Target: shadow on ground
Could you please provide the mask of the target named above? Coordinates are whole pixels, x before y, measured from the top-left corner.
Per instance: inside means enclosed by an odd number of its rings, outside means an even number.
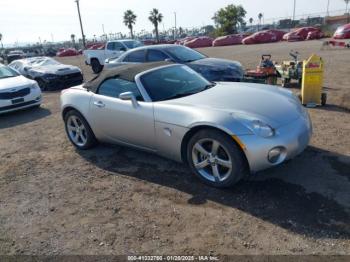
[[[350,215],[348,210],[333,199],[322,194],[309,191],[308,186],[286,182],[273,176],[293,176],[296,171],[299,177],[303,177],[312,183],[320,183],[317,177],[322,168],[317,165],[307,165],[308,159],[316,156],[327,161],[333,161],[332,165],[338,165],[338,170],[333,170],[329,167],[333,172],[347,172],[348,168],[338,163],[338,156],[350,161],[349,157],[339,155],[316,148],[310,147],[299,157],[279,167],[255,175],[241,182],[231,189],[215,189],[202,184],[193,176],[186,166],[162,158],[148,153],[139,152],[132,149],[120,147],[100,146],[94,150],[79,152],[83,158],[95,165],[107,171],[112,175],[118,175],[128,176],[178,190],[193,196],[187,202],[191,205],[201,205],[211,201],[233,208],[237,209],[296,233],[316,238],[350,239]],[[342,189],[350,193],[350,182]],[[338,190],[335,188],[327,188],[329,185],[321,185],[330,190]],[[334,179],[343,177],[336,174]],[[254,179],[259,175],[259,180]]]
[[[0,116],[0,129],[8,128],[17,126],[21,125],[41,119],[51,115],[51,111],[47,109],[42,107],[37,107],[35,108],[31,108],[24,110],[8,113],[1,115]]]

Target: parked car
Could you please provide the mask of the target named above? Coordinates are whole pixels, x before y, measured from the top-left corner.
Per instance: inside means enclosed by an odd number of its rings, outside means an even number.
[[[111,58],[116,58],[126,51],[143,45],[140,41],[134,40],[113,40],[115,41],[110,41],[105,45],[104,49],[90,50],[86,50],[82,53],[85,57],[85,62],[87,65],[91,65],[92,69],[94,73],[98,73],[102,71],[106,59]]]
[[[226,187],[231,186],[250,173],[276,166],[301,153],[309,143],[312,132],[312,128],[309,116],[297,97],[292,92],[278,87],[248,83],[221,82],[215,83],[208,81],[186,65],[159,62],[143,64],[132,64],[104,71],[97,77],[83,86],[75,87],[63,91],[61,95],[62,114],[68,138],[75,147],[82,150],[92,148],[98,141],[121,144],[156,153],[168,158],[188,164],[194,173],[204,182],[216,187]]]
[[[185,42],[184,45],[185,46],[192,48],[198,48],[207,47],[211,47],[213,43],[213,39],[209,37],[205,37],[206,36],[202,37],[198,37],[191,40]]]
[[[111,68],[126,64],[135,63],[140,63],[161,61],[165,61],[165,60],[187,65],[202,75],[210,81],[242,81],[244,74],[244,70],[239,62],[224,59],[210,58],[197,51],[181,45],[159,45],[155,46],[146,46],[137,48],[129,51],[122,55],[118,58],[107,61],[106,68]]]
[[[258,44],[267,43],[278,42],[282,40],[285,33],[284,31],[278,30],[263,30],[265,31],[260,31],[250,36],[245,37],[242,41],[242,43],[247,45],[250,44]]]
[[[350,23],[345,25],[344,25],[337,28],[336,32],[334,34],[333,38],[336,39],[350,39]]]
[[[74,48],[69,48],[62,50],[58,52],[57,52],[56,56],[59,57],[63,57],[76,56],[80,55],[78,50],[77,50]]]
[[[213,42],[213,46],[223,46],[234,45],[238,45],[242,44],[242,40],[248,35],[240,34],[234,34],[230,35],[223,36],[216,38]]]
[[[47,57],[38,57],[34,58],[31,58],[19,60],[12,62],[9,66],[17,71],[21,74],[29,78],[37,81],[42,91],[68,88],[69,87],[82,84],[83,80],[83,76],[81,70],[75,66],[62,64],[55,60],[51,58]]]
[[[19,50],[15,50],[17,51],[10,51],[7,56],[7,63],[9,64],[13,61],[25,58],[26,56],[24,52]]]
[[[290,42],[297,41],[302,41],[306,40],[310,32],[319,32],[319,36],[321,34],[321,30],[319,28],[313,27],[302,27],[284,35],[282,39]]]
[[[27,108],[32,107],[38,107],[41,105],[42,99],[41,91],[36,81],[28,79],[21,75],[17,72],[8,66],[0,65],[0,114]]]

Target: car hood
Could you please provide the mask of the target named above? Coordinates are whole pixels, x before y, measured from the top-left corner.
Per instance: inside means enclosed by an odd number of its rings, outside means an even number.
[[[198,60],[191,62],[186,64],[195,70],[205,74],[207,70],[217,72],[227,72],[227,73],[232,75],[237,78],[243,78],[244,74],[244,71],[242,65],[238,62],[225,59],[213,58],[206,58]]]
[[[15,77],[8,78],[2,79],[0,79],[0,91],[3,92],[11,91],[14,89],[18,90],[19,89],[25,87],[27,87],[35,83],[34,81],[26,78],[22,76],[19,76]]]
[[[64,75],[68,74],[81,72],[79,68],[74,66],[69,65],[65,65],[61,64],[63,65],[54,65],[38,67],[33,68],[29,71],[34,73],[49,74]]]
[[[161,102],[169,105],[201,108],[206,112],[220,111],[232,114],[233,117],[249,119],[254,119],[263,121],[274,128],[277,128],[298,119],[303,113],[301,105],[295,95],[291,92],[275,86],[247,83],[223,82],[219,82],[215,87],[196,94],[181,98]]]

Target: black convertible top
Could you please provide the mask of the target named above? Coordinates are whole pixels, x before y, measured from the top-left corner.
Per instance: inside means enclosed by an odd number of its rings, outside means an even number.
[[[84,84],[84,88],[88,89],[90,91],[95,93],[102,82],[109,78],[117,77],[131,82],[135,82],[135,76],[140,73],[151,69],[166,65],[169,65],[173,63],[163,61],[161,62],[146,63],[136,64],[129,64],[110,69],[103,70],[100,74],[91,80]]]

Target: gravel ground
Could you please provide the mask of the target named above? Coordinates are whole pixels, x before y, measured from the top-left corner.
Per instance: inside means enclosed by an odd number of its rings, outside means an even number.
[[[350,50],[321,50],[321,41],[200,49],[210,56],[239,60],[247,68],[255,67],[261,54],[271,53],[276,61],[289,59],[288,52],[292,49],[299,51],[304,59],[312,53],[319,53],[326,62],[326,84],[329,94],[329,105],[323,108],[310,109],[314,127],[314,134],[311,144],[304,153],[295,159],[276,168],[259,173],[240,183],[232,189],[221,190],[208,187],[200,183],[185,166],[150,154],[119,146],[101,145],[91,151],[81,152],[75,150],[66,137],[59,107],[59,92],[44,93],[44,103],[40,109],[29,110],[0,116],[0,254],[41,254],[46,255],[61,254],[179,254],[338,254],[350,254],[350,112],[343,109],[349,105],[350,61]],[[91,70],[84,65],[82,57],[60,59],[66,63],[78,65],[83,69],[86,79],[92,78]]]

